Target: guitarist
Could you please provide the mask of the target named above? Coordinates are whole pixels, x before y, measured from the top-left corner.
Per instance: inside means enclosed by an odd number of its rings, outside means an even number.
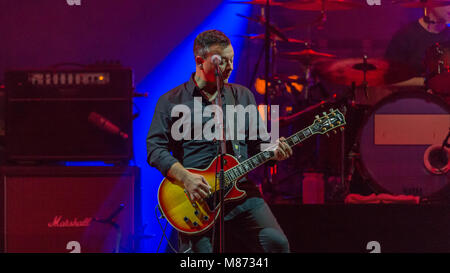
[[[192,200],[200,200],[208,196],[210,192],[210,187],[203,176],[191,173],[184,168],[193,168],[204,169],[213,161],[218,154],[219,141],[210,141],[193,137],[176,141],[171,134],[171,128],[177,117],[171,117],[171,111],[174,106],[182,104],[187,106],[194,114],[194,97],[201,97],[202,108],[213,103],[218,93],[215,76],[215,66],[210,58],[214,55],[218,55],[222,58],[219,66],[223,75],[224,84],[223,93],[232,92],[236,104],[245,107],[249,105],[255,105],[255,99],[250,90],[240,85],[227,83],[233,68],[234,51],[229,38],[219,30],[209,30],[199,34],[194,41],[194,54],[196,66],[196,71],[191,76],[189,81],[171,90],[160,97],[157,103],[147,139],[147,160],[150,165],[157,168],[164,176],[181,181]],[[246,196],[239,200],[226,202],[224,206],[225,251],[234,252],[289,252],[289,245],[286,237],[269,208],[263,199],[255,183],[244,177],[237,184],[240,189],[246,191]],[[192,252],[209,253],[217,251],[219,235],[218,228],[213,227],[206,232],[199,235],[189,235],[179,233],[179,252]],[[231,154],[241,162],[260,151],[261,138],[250,140],[243,140],[232,143],[227,139],[227,153]],[[282,136],[275,151],[273,160],[284,160],[292,155],[292,150]],[[223,110],[228,102],[222,93]],[[202,117],[202,125],[212,118]],[[235,249],[231,248],[235,242],[242,243]],[[194,118],[191,118],[191,128],[195,128]],[[248,132],[248,122],[246,122],[246,132]]]

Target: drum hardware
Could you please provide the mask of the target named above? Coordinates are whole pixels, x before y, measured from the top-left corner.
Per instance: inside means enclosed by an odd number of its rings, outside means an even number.
[[[252,86],[255,79],[259,64],[261,58],[263,53],[265,54],[265,69],[264,78],[269,80],[269,76],[275,73],[275,61],[274,61],[276,53],[276,40],[271,40],[272,33],[274,33],[284,40],[287,41],[286,37],[283,36],[280,31],[271,24],[270,17],[270,10],[271,6],[275,6],[280,4],[270,1],[272,0],[260,0],[258,1],[242,2],[245,4],[253,4],[262,5],[261,10],[261,15],[258,20],[259,23],[264,23],[265,30],[264,41],[264,45],[263,49],[262,49],[254,70],[250,85],[248,86]],[[265,176],[268,184],[272,184],[272,179],[269,170],[266,165],[264,170]],[[264,97],[264,104],[269,106],[269,97],[268,92],[265,92]],[[271,118],[269,108],[268,106],[265,114],[268,120]],[[268,91],[268,81],[266,81],[264,90]]]
[[[393,4],[397,4],[403,7],[408,8],[429,8],[446,6],[450,5],[450,1],[429,0],[418,0],[420,1],[412,0],[401,0],[397,1],[392,1]]]
[[[262,81],[266,86],[261,94],[265,95],[265,102],[270,93],[265,90],[275,89],[298,81],[290,79],[283,75],[276,75],[274,67],[275,57],[299,62],[303,67],[302,79],[304,83],[303,90],[305,100],[310,97],[310,88],[314,83],[313,73],[319,71],[318,77],[323,78],[334,84],[342,85],[350,88],[353,93],[351,97],[351,107],[357,107],[361,102],[357,99],[356,90],[362,90],[365,101],[380,99],[377,88],[388,90],[387,94],[391,94],[393,89],[391,84],[403,81],[402,74],[392,73],[393,68],[405,73],[408,69],[383,59],[369,58],[366,54],[359,58],[351,58],[334,60],[335,55],[316,51],[311,48],[311,23],[308,27],[308,33],[306,41],[298,40],[270,32],[270,36],[266,34],[261,34],[245,37],[251,40],[262,40],[269,41],[272,55],[271,64],[273,78],[268,76],[268,72]],[[362,7],[349,1],[307,1],[300,3],[300,1],[283,2],[261,1],[247,1],[246,4],[267,5],[295,10],[304,10],[321,11],[320,17],[314,22],[320,27],[326,20],[326,10],[341,10]],[[341,157],[341,182],[350,182],[355,168],[355,161],[364,161],[363,157],[368,157],[357,150],[352,150],[344,155],[344,159],[351,159],[350,169],[344,169],[343,159]],[[311,105],[304,110],[288,116],[280,117],[280,128],[289,125],[300,119],[300,116],[321,106],[321,103]],[[306,45],[306,49],[294,52],[278,52],[272,47],[279,42],[288,42]],[[420,190],[419,187],[407,187],[406,191],[398,191],[402,194],[410,194],[426,195],[426,191],[435,191],[427,189]],[[264,51],[266,53],[266,66],[267,62],[267,42],[258,60],[258,65]],[[423,4],[419,7],[437,5],[439,4],[429,1],[427,5]],[[439,62],[438,72],[442,72],[443,62]],[[268,25],[266,21],[260,19],[253,20]],[[252,86],[257,74],[254,74],[250,86]],[[360,142],[361,138],[359,133],[355,142]],[[407,5],[412,5],[410,1],[401,1]],[[387,75],[395,76],[395,79],[386,78]],[[371,173],[365,175],[371,180]],[[282,33],[287,30],[275,29]],[[388,97],[393,98],[394,94]],[[360,169],[357,165],[355,169]],[[374,183],[384,183],[376,181]]]
[[[271,40],[274,41],[279,42],[283,42],[299,44],[305,44],[306,42],[307,41],[287,37],[287,39],[286,41],[281,38],[280,36],[274,34],[271,36]],[[242,35],[240,36],[250,40],[263,40],[265,39],[264,35],[266,34],[258,34],[254,35]],[[284,31],[287,29],[283,29]]]
[[[424,63],[426,68],[426,76],[425,85],[427,89],[433,91],[431,92],[441,97],[449,103],[450,95],[450,41],[442,43],[436,43],[433,45],[426,51]]]
[[[366,80],[367,71],[371,71],[376,70],[376,66],[367,63],[367,55],[364,55],[363,58],[363,63],[353,65],[353,69],[363,71],[363,80],[362,84],[364,92],[365,95],[367,99],[369,98],[368,95],[367,89],[368,85],[367,78]]]
[[[428,148],[424,154],[424,164],[427,170],[433,174],[440,175],[445,174],[449,171],[450,167],[450,149],[450,145],[448,141],[450,137],[450,127],[449,132],[446,137],[442,144],[443,145],[433,145]]]
[[[284,127],[290,125],[295,122],[303,116],[304,114],[309,113],[322,107],[325,107],[323,106],[329,104],[340,105],[344,105],[344,108],[340,108],[341,112],[345,115],[347,109],[345,107],[346,102],[345,102],[348,98],[345,96],[338,97],[335,93],[334,95],[327,99],[303,109],[303,110],[291,115],[283,117],[279,117],[277,121],[279,122],[279,128]]]
[[[322,77],[335,84],[347,86],[351,86],[354,81],[359,86],[364,86],[365,83],[368,86],[381,86],[389,84],[385,81],[385,76],[388,72],[390,66],[389,62],[383,59],[378,59],[374,58],[368,59],[367,55],[363,55],[362,62],[360,58],[350,58],[340,59],[333,61],[325,61],[317,64],[317,70]],[[361,70],[364,73],[360,73]]]
[[[441,175],[445,174],[449,171],[450,165],[450,151],[447,147],[443,147],[440,145],[432,145],[425,151],[423,160],[426,168],[430,173],[437,175]]]
[[[269,22],[267,25],[269,29],[270,35],[270,39],[279,41],[283,41],[287,42],[289,41],[285,34],[282,32],[285,31],[292,29],[290,28],[289,28],[282,30],[273,24]],[[257,16],[256,18],[250,17],[240,14],[235,14],[238,16],[257,23],[261,25],[261,26],[265,26],[266,24],[266,19],[262,16]],[[259,38],[253,38],[256,39],[260,39],[264,40],[265,36],[265,34],[261,34],[256,36]]]
[[[312,73],[314,67],[314,63],[325,58],[332,58],[336,57],[335,55],[316,51],[308,47],[308,48],[300,51],[288,52],[282,52],[278,55],[282,58],[290,60],[294,60],[300,63],[304,68],[304,74],[305,84],[303,94],[304,92],[304,97],[305,101],[309,101],[309,91],[317,82],[315,78]]]
[[[322,60],[326,58],[334,58],[337,56],[336,55],[320,52],[314,50],[310,48],[304,50],[291,52],[282,52],[280,53],[280,57],[285,59],[299,61],[297,62],[308,64],[312,64],[320,60]]]

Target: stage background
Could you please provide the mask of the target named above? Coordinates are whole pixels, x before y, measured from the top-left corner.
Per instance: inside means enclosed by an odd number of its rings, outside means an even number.
[[[81,6],[69,6],[65,0],[0,0],[0,37],[0,83],[4,82],[4,71],[11,68],[38,68],[66,62],[88,64],[104,60],[120,60],[123,65],[131,67],[134,71],[137,92],[148,92],[148,98],[135,98],[135,103],[141,114],[134,121],[134,145],[135,161],[129,164],[140,166],[141,170],[142,220],[144,233],[153,237],[141,241],[141,252],[156,252],[162,234],[154,214],[157,190],[162,177],[156,169],[150,168],[146,162],[145,140],[157,99],[166,91],[186,81],[194,70],[192,43],[196,35],[206,29],[215,28],[223,30],[232,40],[236,53],[235,71],[232,77],[233,82],[248,85],[260,50],[264,43],[242,39],[239,35],[263,33],[263,27],[236,16],[237,12],[251,17],[259,14],[259,8],[245,5],[229,4],[219,0],[167,0],[163,1],[135,0],[131,1],[117,0],[81,0]],[[422,11],[394,6],[382,0],[380,6],[368,6],[364,9],[328,13],[328,19],[323,30],[312,32],[312,38],[320,41],[315,49],[335,54],[341,57],[360,57],[365,52],[371,57],[381,57],[393,33],[405,24],[419,17]],[[285,32],[292,38],[307,39],[306,31],[301,26],[317,17],[319,12],[303,12],[272,9],[272,19],[281,28],[296,25],[295,29]],[[298,73],[298,67],[292,63],[280,64],[280,72],[293,74]],[[164,251],[167,244],[163,241],[159,251]],[[290,44],[287,49],[302,49]],[[259,75],[263,72],[262,61]],[[5,113],[0,111],[0,119]],[[172,233],[169,227],[166,232]]]

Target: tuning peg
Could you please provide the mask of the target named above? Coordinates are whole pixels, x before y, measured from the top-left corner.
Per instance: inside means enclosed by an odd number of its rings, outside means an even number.
[[[340,131],[342,132],[346,129],[344,127],[340,127]]]
[[[320,119],[320,116],[318,115],[315,116],[316,119]]]
[[[326,116],[328,114],[325,112],[323,112],[323,115]]]
[[[337,134],[337,131],[335,130],[333,130],[334,134]]]

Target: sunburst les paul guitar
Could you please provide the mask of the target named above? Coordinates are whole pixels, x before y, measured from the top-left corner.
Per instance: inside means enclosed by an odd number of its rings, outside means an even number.
[[[200,174],[204,177],[211,187],[211,194],[206,198],[200,201],[195,201],[191,200],[182,182],[168,178],[164,178],[160,185],[158,192],[158,199],[160,210],[169,223],[177,230],[186,234],[193,235],[199,234],[206,231],[213,226],[220,213],[220,203],[218,203],[220,191],[216,170],[219,170],[220,162],[219,157],[216,157],[206,169],[186,168],[192,173]],[[248,173],[273,158],[275,152],[267,150],[259,153],[240,163],[234,156],[226,154],[224,157],[224,202],[241,199],[246,195],[245,191],[240,190],[235,183]],[[296,133],[286,139],[287,143],[292,147],[298,144],[316,134],[327,134],[331,131],[336,132],[336,128],[343,130],[343,126],[346,124],[344,116],[339,110],[330,109],[328,113],[324,112],[322,117],[317,116],[312,124]]]

